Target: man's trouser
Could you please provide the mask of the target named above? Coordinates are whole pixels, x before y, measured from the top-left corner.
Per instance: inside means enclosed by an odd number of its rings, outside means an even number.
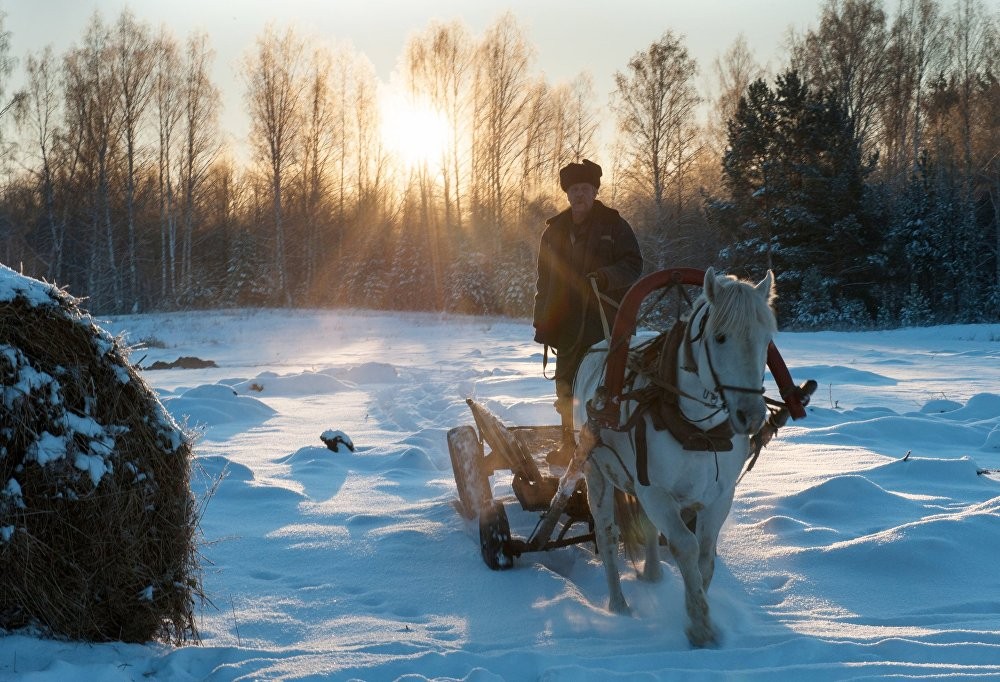
[[[586,353],[586,348],[558,352],[555,373],[555,382],[556,396],[555,407],[560,416],[563,429],[563,445],[572,450],[575,446],[573,413],[574,407],[573,385],[577,371],[582,360]]]

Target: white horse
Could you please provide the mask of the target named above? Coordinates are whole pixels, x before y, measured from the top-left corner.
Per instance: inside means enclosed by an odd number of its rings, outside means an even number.
[[[687,319],[677,359],[676,401],[685,419],[703,431],[731,426],[730,450],[718,441],[709,450],[687,451],[667,429],[656,431],[647,412],[630,431],[600,430],[601,440],[584,466],[590,509],[594,519],[597,548],[604,564],[610,597],[609,608],[615,613],[629,614],[616,563],[615,502],[626,498],[615,490],[634,496],[632,509],[641,523],[645,560],[640,578],[652,581],[660,580],[659,533],[664,535],[683,579],[689,624],[685,632],[694,646],[714,645],[717,636],[710,619],[706,593],[713,576],[717,537],[731,507],[735,488],[750,448],[750,437],[763,427],[767,414],[762,382],[769,344],[777,329],[773,311],[774,277],[770,271],[757,285],[728,276],[717,276],[711,267],[705,274],[702,294],[695,302]],[[575,384],[576,424],[583,424],[587,418],[585,405],[602,382],[608,347],[595,347],[582,362]],[[644,429],[649,465],[641,468],[637,463],[637,429]],[[640,404],[623,398],[621,424],[625,424]],[[632,390],[650,386],[651,378],[641,374],[634,379]],[[648,474],[648,486],[639,482]],[[625,520],[618,518],[625,534]]]

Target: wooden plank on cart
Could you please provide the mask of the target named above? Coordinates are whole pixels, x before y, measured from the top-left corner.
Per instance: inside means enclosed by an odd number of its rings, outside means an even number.
[[[483,439],[489,444],[493,451],[499,452],[508,463],[512,471],[523,476],[526,480],[536,484],[541,483],[542,476],[534,459],[521,440],[501,422],[501,420],[484,406],[469,397],[467,401]]]

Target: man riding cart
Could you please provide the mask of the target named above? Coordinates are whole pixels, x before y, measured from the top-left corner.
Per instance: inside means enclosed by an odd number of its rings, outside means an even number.
[[[543,373],[551,347],[557,357],[555,373],[556,398],[555,407],[561,418],[563,444],[548,457],[551,463],[566,464],[575,449],[573,411],[573,381],[580,363],[588,348],[608,335],[601,318],[614,320],[617,304],[642,273],[643,261],[637,239],[629,223],[616,211],[596,199],[602,173],[601,166],[585,159],[580,163],[571,163],[560,170],[560,186],[566,193],[571,206],[547,221],[539,247],[533,321],[535,331],[534,340],[545,346]]]

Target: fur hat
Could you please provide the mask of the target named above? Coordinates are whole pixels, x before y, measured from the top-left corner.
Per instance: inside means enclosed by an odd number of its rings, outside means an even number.
[[[560,185],[563,191],[568,191],[569,187],[578,183],[589,183],[599,190],[602,171],[600,166],[584,158],[581,164],[571,163],[561,169],[559,173],[560,179]]]

